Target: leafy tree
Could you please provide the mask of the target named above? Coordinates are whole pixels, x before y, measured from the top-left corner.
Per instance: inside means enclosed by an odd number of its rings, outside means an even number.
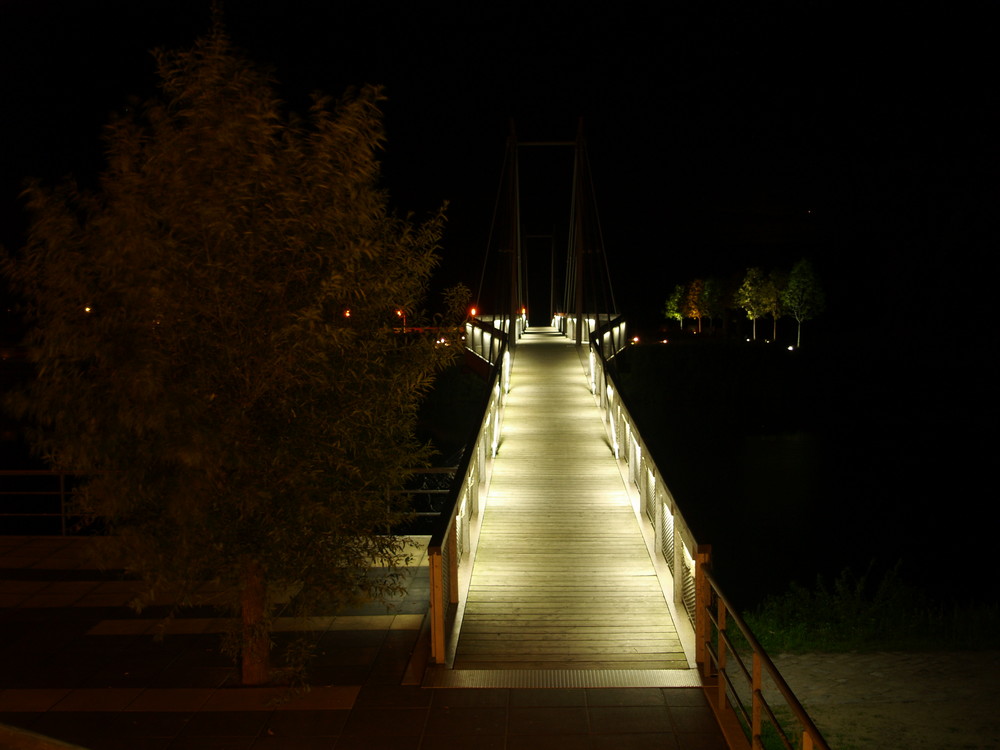
[[[180,604],[197,603],[207,581],[216,593],[211,601],[236,617],[226,648],[241,661],[243,682],[257,685],[270,678],[271,625],[280,605],[288,616],[400,591],[405,540],[387,533],[407,511],[397,492],[409,468],[426,462],[430,450],[412,437],[418,406],[447,350],[419,337],[393,334],[394,310],[416,309],[436,262],[443,214],[422,223],[393,216],[379,182],[378,152],[383,141],[379,89],[367,87],[333,105],[317,98],[307,119],[286,115],[273,92],[273,82],[239,55],[218,25],[188,51],[156,53],[162,93],[139,114],[114,122],[107,130],[107,165],[96,190],[33,185],[25,192],[33,221],[25,249],[3,263],[31,309],[30,348],[39,376],[15,406],[38,423],[37,443],[56,466],[90,476],[81,497],[84,507],[104,519],[126,565],[146,586],[134,605],[140,608],[165,591],[178,592]]]
[[[716,318],[721,317],[724,313],[724,307],[723,303],[724,295],[724,286],[722,281],[715,277],[709,277],[704,280],[704,285],[700,297],[700,308],[702,309],[703,315],[709,318],[711,327],[714,329],[714,322]]]
[[[781,294],[787,283],[787,273],[779,269],[772,269],[764,281],[761,291],[761,296],[765,314],[772,317],[772,341],[777,341],[777,320],[784,314],[781,298]]]
[[[765,278],[761,270],[757,267],[750,267],[747,271],[740,286],[735,293],[734,300],[738,306],[744,310],[747,316],[752,322],[752,339],[756,341],[756,320],[767,313],[767,305],[765,287]]]
[[[674,287],[674,289],[665,303],[663,313],[666,319],[678,320],[682,331],[684,316],[683,308],[685,297],[685,285],[679,284]]]
[[[698,332],[702,333],[702,318],[704,314],[702,306],[702,295],[704,288],[704,281],[701,279],[695,279],[688,283],[685,289],[682,310],[684,317],[697,319],[698,323]]]
[[[454,285],[442,290],[441,295],[444,309],[433,316],[433,324],[438,330],[437,342],[441,344],[460,346],[464,340],[465,330],[465,324],[470,315],[472,293],[468,286],[460,281]]]
[[[801,347],[801,330],[803,322],[813,319],[825,310],[825,293],[811,262],[804,258],[794,265],[789,276],[788,282],[781,296],[782,303],[787,312],[796,320],[798,325],[796,347]]]

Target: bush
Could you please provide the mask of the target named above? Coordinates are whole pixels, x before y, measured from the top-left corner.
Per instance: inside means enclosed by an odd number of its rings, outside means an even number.
[[[744,614],[744,619],[769,654],[783,653],[897,650],[984,649],[994,648],[1000,627],[1000,608],[997,603],[940,605],[930,602],[926,596],[900,580],[899,564],[879,577],[872,577],[872,566],[861,576],[846,568],[830,585],[819,576],[814,589],[793,583],[785,594],[769,598],[754,611]]]

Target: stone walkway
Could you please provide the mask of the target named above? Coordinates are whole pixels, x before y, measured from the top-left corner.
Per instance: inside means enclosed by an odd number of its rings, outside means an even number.
[[[407,594],[387,613],[384,605],[365,605],[353,611],[280,622],[282,630],[310,629],[316,632],[318,649],[307,695],[290,696],[282,688],[240,688],[231,662],[218,652],[221,623],[208,611],[192,611],[177,619],[161,642],[154,641],[155,607],[138,616],[126,606],[136,583],[86,565],[87,538],[0,537],[0,749],[49,750],[52,744],[29,744],[26,731],[93,750],[459,750],[629,750],[726,750],[725,742],[701,688],[428,688],[420,686],[420,627],[428,606],[429,581],[425,564],[415,565]]]

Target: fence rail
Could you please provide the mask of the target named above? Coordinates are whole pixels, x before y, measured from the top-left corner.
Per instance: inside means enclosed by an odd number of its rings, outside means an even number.
[[[70,472],[50,470],[0,470],[0,527],[6,533],[50,535],[56,533],[63,535],[70,533],[73,523],[71,501],[77,477]]]

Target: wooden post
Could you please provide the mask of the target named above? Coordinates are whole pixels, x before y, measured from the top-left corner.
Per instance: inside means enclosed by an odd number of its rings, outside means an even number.
[[[61,536],[66,536],[66,515],[67,511],[66,504],[65,472],[59,472],[59,487]]]
[[[723,600],[720,598],[717,605],[717,619],[719,631],[717,659],[719,672],[718,687],[718,705],[721,711],[727,707],[727,683],[723,674],[726,670],[727,658],[727,649],[725,640],[723,636],[726,630],[727,624],[727,611]]]
[[[697,545],[695,556],[695,624],[696,646],[695,657],[703,678],[707,681],[711,676],[711,665],[708,653],[710,634],[710,621],[708,615],[708,608],[711,598],[711,593],[709,584],[705,574],[711,565],[711,545]]]
[[[271,640],[266,621],[267,617],[266,586],[263,566],[255,559],[247,555],[242,562],[240,599],[242,632],[241,671],[242,684],[246,686],[264,685],[268,681],[270,674],[270,660]]]
[[[452,524],[448,537],[447,542],[449,546],[449,577],[448,606],[459,601],[459,579],[458,575],[459,561],[459,555],[457,539],[459,521],[457,517]]]
[[[446,660],[445,643],[445,607],[443,599],[442,561],[441,549],[428,549],[428,567],[430,579],[430,602],[429,613],[431,624],[431,658],[434,663],[444,664]]]
[[[762,709],[761,705],[762,685],[762,664],[760,654],[755,648],[753,653],[752,666],[751,699],[751,740],[753,748],[763,747],[761,738],[762,732]]]

